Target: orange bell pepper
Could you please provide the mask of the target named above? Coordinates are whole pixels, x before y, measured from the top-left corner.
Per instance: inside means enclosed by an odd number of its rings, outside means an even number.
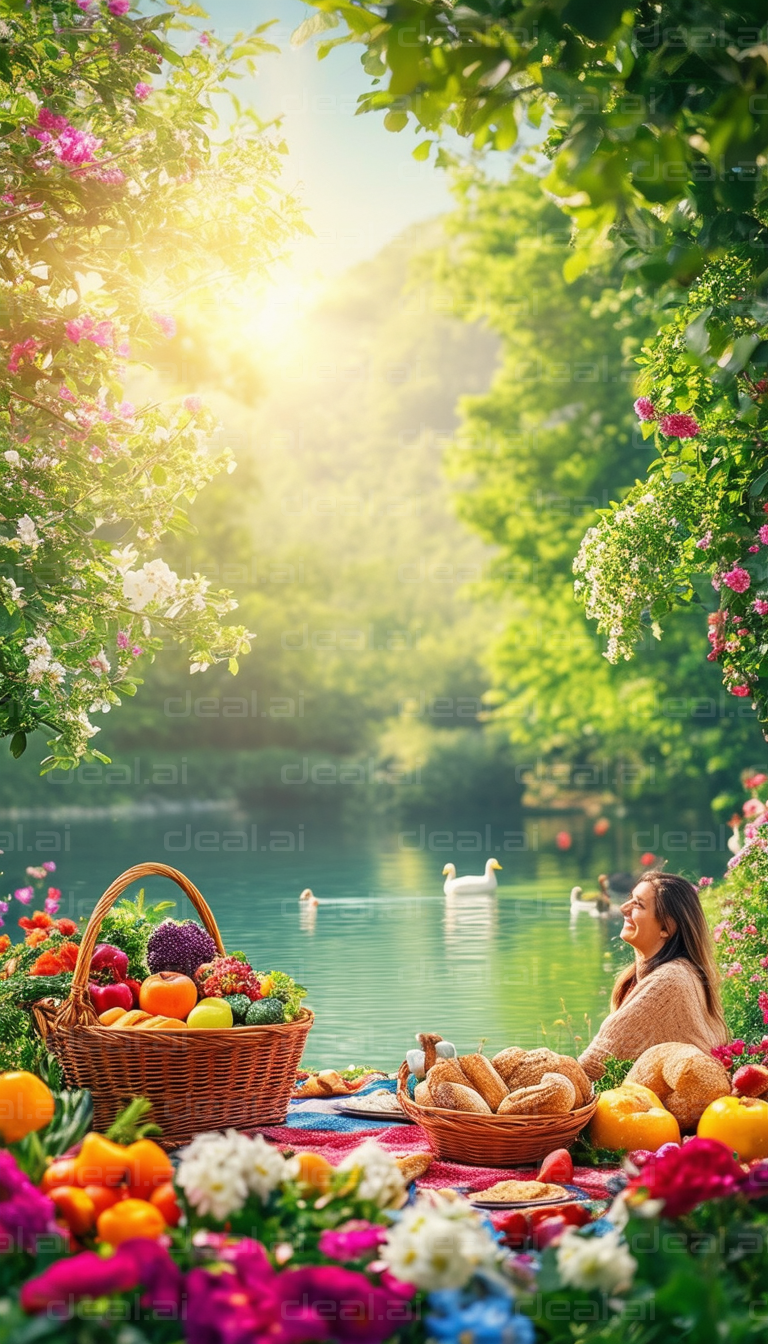
[[[594,1146],[614,1150],[645,1149],[654,1152],[667,1142],[680,1142],[680,1130],[676,1118],[664,1108],[659,1098],[649,1089],[637,1084],[625,1083],[617,1088],[604,1091],[598,1097],[597,1109],[589,1127],[589,1139]]]
[[[169,1227],[175,1227],[180,1221],[182,1214],[182,1210],[177,1201],[176,1193],[172,1182],[168,1181],[161,1185],[153,1191],[150,1197],[150,1203],[159,1210]]]
[[[307,1187],[320,1194],[326,1193],[330,1188],[331,1179],[334,1169],[330,1163],[319,1154],[309,1151],[297,1153],[294,1159],[297,1168],[296,1179],[298,1183]]]
[[[712,1102],[702,1114],[697,1129],[698,1137],[720,1140],[743,1162],[749,1162],[755,1159],[768,1157],[768,1102],[754,1097],[723,1096]]]
[[[76,1158],[74,1171],[76,1184],[83,1186],[94,1184],[106,1186],[117,1186],[123,1181],[128,1167],[127,1148],[119,1145],[92,1131],[83,1140],[80,1152]]]
[[[157,1239],[166,1228],[166,1221],[158,1208],[147,1201],[133,1198],[128,1198],[103,1211],[99,1216],[97,1222],[97,1231],[99,1239],[117,1247],[124,1241],[138,1237]]]
[[[58,1186],[48,1191],[49,1197],[73,1234],[78,1237],[89,1231],[96,1223],[96,1209],[93,1201],[84,1190],[76,1186]]]
[[[47,1167],[39,1183],[39,1187],[43,1193],[47,1193],[56,1186],[71,1185],[76,1184],[75,1171],[75,1158],[55,1158]]]
[[[17,1070],[0,1073],[0,1136],[6,1144],[17,1142],[30,1133],[41,1129],[49,1124],[54,1114],[55,1105],[52,1093],[42,1080],[30,1072]]]
[[[112,1187],[91,1184],[84,1187],[84,1192],[93,1202],[97,1219],[104,1210],[124,1200],[127,1196],[127,1191],[124,1186]]]
[[[123,1150],[127,1160],[127,1178],[131,1196],[148,1200],[153,1190],[172,1180],[174,1169],[169,1157],[161,1147],[150,1139],[145,1138],[135,1141]]]

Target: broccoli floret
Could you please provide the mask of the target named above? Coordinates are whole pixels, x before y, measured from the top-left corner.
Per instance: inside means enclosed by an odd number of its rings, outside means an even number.
[[[233,1013],[233,1018],[236,1023],[244,1022],[247,1012],[251,1005],[251,999],[245,994],[224,995],[224,1002],[228,1003]]]

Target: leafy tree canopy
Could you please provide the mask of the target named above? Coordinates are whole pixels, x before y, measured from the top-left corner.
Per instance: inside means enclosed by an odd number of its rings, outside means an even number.
[[[250,640],[246,627],[221,623],[236,603],[198,574],[180,578],[155,551],[164,534],[188,531],[187,505],[217,472],[235,465],[229,453],[208,447],[215,420],[196,395],[172,404],[132,405],[124,396],[126,368],[176,329],[173,307],[194,288],[221,295],[233,278],[261,273],[302,223],[295,202],[279,193],[280,137],[234,103],[234,125],[222,131],[215,105],[230,81],[270,49],[261,30],[223,44],[207,34],[184,56],[171,39],[188,26],[172,12],[133,18],[126,0],[87,5],[68,0],[29,5],[0,0],[0,163],[3,184],[0,211],[4,242],[0,263],[0,466],[4,496],[0,521],[0,734],[11,736],[12,754],[19,756],[36,727],[53,730],[45,768],[70,767],[90,751],[94,713],[106,712],[136,691],[141,657],[155,653],[165,633],[188,644],[192,672],[224,659],[233,673]],[[203,15],[196,6],[172,4],[180,14]]]

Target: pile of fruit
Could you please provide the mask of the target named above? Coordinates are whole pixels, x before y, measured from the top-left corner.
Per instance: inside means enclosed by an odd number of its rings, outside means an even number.
[[[131,968],[127,951],[112,943],[98,944],[91,962],[90,997],[101,1024],[107,1028],[153,1030],[220,1029],[274,1025],[292,1021],[298,1014],[306,991],[283,972],[255,972],[241,954],[220,955],[210,934],[194,920],[177,921],[168,918],[152,930],[146,945],[146,963],[149,973],[140,980],[129,974]]]

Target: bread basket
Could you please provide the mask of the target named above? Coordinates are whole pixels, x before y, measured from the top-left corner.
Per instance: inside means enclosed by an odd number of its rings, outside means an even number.
[[[167,1148],[188,1142],[200,1131],[230,1128],[243,1129],[284,1121],[306,1039],[314,1018],[306,1007],[291,1023],[225,1029],[153,1030],[107,1028],[100,1024],[88,992],[90,966],[103,918],[118,898],[135,881],[158,874],[174,881],[191,901],[221,955],[225,951],[214,916],[199,890],[180,872],[162,863],[141,863],[121,874],[107,889],[94,908],[81,942],[69,997],[58,1007],[46,1000],[34,1006],[35,1020],[49,1050],[60,1060],[68,1087],[90,1089],[94,1099],[94,1127],[103,1132],[132,1097],[145,1096],[152,1102],[152,1118],[162,1129],[162,1141]]]
[[[537,1161],[558,1147],[569,1147],[593,1117],[597,1106],[597,1098],[593,1096],[589,1103],[568,1113],[548,1116],[488,1115],[417,1105],[407,1092],[408,1065],[404,1061],[398,1073],[397,1097],[400,1105],[409,1118],[422,1127],[432,1149],[438,1158],[467,1165],[505,1168]]]

